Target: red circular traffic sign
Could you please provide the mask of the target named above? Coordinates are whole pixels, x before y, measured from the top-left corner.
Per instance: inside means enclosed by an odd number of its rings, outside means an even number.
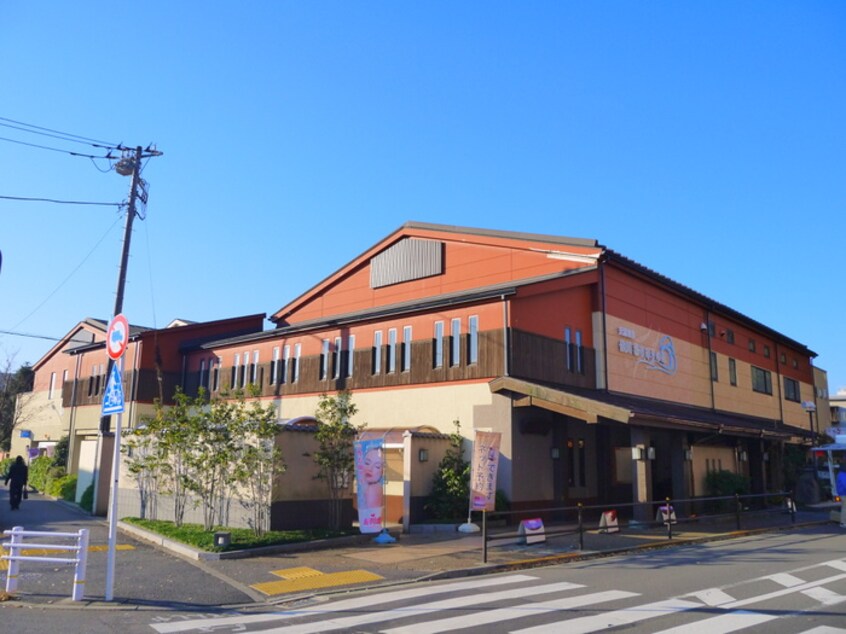
[[[128,344],[129,332],[129,325],[127,320],[123,314],[118,314],[110,322],[107,332],[106,346],[109,357],[114,360],[118,360],[124,353]]]

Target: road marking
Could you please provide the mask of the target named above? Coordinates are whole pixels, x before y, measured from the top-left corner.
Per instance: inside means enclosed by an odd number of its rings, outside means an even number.
[[[417,599],[422,596],[428,597],[462,591],[488,588],[516,583],[522,583],[538,580],[534,576],[518,574],[501,577],[477,578],[463,581],[431,586],[427,585],[396,591],[368,595],[336,602],[329,605],[322,605],[266,614],[242,615],[212,619],[198,619],[169,623],[161,623],[151,624],[152,628],[161,634],[169,634],[213,627],[235,626],[284,620],[304,616],[324,615],[346,610],[354,610],[379,606],[392,602]]]
[[[708,606],[713,607],[734,601],[736,599],[719,588],[713,588],[692,593],[685,596],[691,596],[701,601]]]
[[[35,556],[39,557],[50,556],[55,556],[56,551],[42,548],[27,548],[20,551],[20,555],[25,556]],[[108,550],[108,545],[95,545],[88,548],[88,552],[104,552]],[[116,545],[116,550],[134,550],[134,546],[125,544]],[[0,560],[0,571],[7,571],[9,562],[6,560]],[[8,550],[8,547],[2,547],[2,550]]]
[[[555,634],[563,631],[569,634],[586,634],[597,631],[634,623],[662,616],[686,611],[702,607],[702,603],[675,599],[666,600],[586,617],[581,617],[513,631],[512,634],[539,634],[544,633]]]
[[[303,576],[275,581],[252,584],[251,587],[266,595],[271,596],[346,585],[351,585],[375,581],[384,580],[382,576],[363,570],[350,571],[331,573],[321,573],[317,575]]]
[[[833,605],[846,601],[846,597],[822,587],[817,587],[802,591],[802,593],[826,606]]]
[[[798,634],[846,634],[846,629],[841,628],[837,628],[829,626],[819,626]]]
[[[387,609],[382,605],[375,611],[322,621],[301,624],[267,630],[263,634],[287,633],[292,634],[310,634],[326,632],[341,629],[349,629],[405,617],[423,615],[444,610],[467,609],[474,605],[480,605],[578,588],[583,586],[566,582],[561,582],[537,586],[522,586],[511,589],[457,597],[391,609]],[[526,610],[532,613],[533,606],[542,604],[526,603]],[[335,616],[340,612],[335,606],[331,606],[331,616]],[[481,622],[477,619],[474,623]]]
[[[833,560],[822,564],[842,571],[846,571],[846,561],[842,560]]]
[[[793,587],[805,583],[805,581],[787,573],[779,573],[765,578],[774,581],[774,582],[786,587]]]
[[[719,607],[730,609],[740,607],[754,603],[762,602],[767,600],[810,589],[819,586],[846,578],[846,574],[841,574],[807,583],[789,588],[737,601],[722,605]]]
[[[636,593],[615,590],[570,597],[544,602],[522,604],[520,606],[473,613],[461,616],[421,623],[417,623],[402,627],[384,630],[382,634],[431,634],[494,623],[499,623],[510,620],[564,610],[575,609],[590,605],[638,596]],[[564,623],[562,631],[569,631]]]
[[[767,622],[779,618],[778,616],[746,611],[737,611],[726,614],[656,632],[656,634],[726,634]]]

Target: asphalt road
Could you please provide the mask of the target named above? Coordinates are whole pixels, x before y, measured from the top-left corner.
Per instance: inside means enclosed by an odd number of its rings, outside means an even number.
[[[635,633],[673,632],[718,634],[724,632],[831,634],[846,634],[846,534],[830,525],[702,544],[689,545],[526,570],[441,581],[404,584],[382,589],[365,589],[293,602],[273,608],[255,606],[234,610],[164,608],[104,609],[36,606],[0,608],[0,620],[4,631],[24,632],[67,631],[177,634],[183,632],[388,632],[392,634],[455,631],[502,633],[507,632],[589,632],[619,629]]]

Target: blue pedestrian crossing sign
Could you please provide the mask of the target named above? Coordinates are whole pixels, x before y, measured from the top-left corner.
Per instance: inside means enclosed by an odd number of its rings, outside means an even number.
[[[120,413],[124,412],[124,395],[120,373],[117,362],[112,367],[112,371],[107,384],[103,399],[102,414],[103,416]]]

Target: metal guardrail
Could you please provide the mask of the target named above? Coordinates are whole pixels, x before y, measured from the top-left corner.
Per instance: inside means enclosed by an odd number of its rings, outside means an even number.
[[[483,563],[487,563],[489,542],[496,540],[518,539],[524,536],[519,532],[498,532],[492,535],[487,524],[491,518],[500,519],[515,516],[526,518],[535,516],[570,515],[575,517],[575,526],[572,521],[568,526],[551,530],[544,530],[545,537],[553,537],[579,534],[579,550],[584,550],[585,513],[601,515],[611,507],[618,509],[649,507],[649,517],[655,509],[656,520],[647,522],[630,522],[630,526],[665,526],[668,540],[673,540],[673,526],[680,523],[733,518],[736,530],[743,530],[742,518],[751,514],[789,513],[791,524],[795,523],[796,507],[790,491],[773,493],[679,499],[666,498],[662,501],[655,500],[644,502],[595,505],[582,505],[559,507],[547,507],[514,511],[481,512],[482,555]],[[700,513],[692,514],[687,517],[678,517],[674,510],[684,505],[688,508],[727,508],[725,512]],[[756,501],[763,502],[762,508],[751,508]],[[770,505],[769,500],[779,500]],[[623,528],[618,526],[615,532]]]
[[[26,561],[65,564],[73,564],[75,569],[72,593],[72,601],[81,601],[84,595],[89,535],[88,529],[81,529],[76,533],[72,533],[37,531],[26,531],[23,527],[17,526],[10,530],[5,530],[3,534],[11,536],[11,541],[2,543],[2,547],[9,551],[9,555],[3,555],[0,559],[9,561],[7,572],[6,591],[10,593],[17,591],[20,561]],[[68,558],[30,555],[21,554],[24,548],[32,550],[59,551],[67,551],[76,552],[75,556]],[[60,544],[24,543],[23,537],[45,537],[71,539],[75,540],[76,544]]]

